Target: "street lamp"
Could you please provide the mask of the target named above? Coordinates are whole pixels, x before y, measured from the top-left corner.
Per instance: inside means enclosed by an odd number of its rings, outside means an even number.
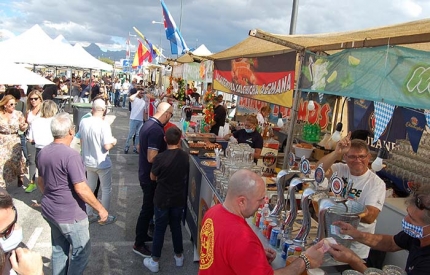
[[[160,28],[159,34],[160,38],[159,49],[160,47],[159,51],[160,49],[160,54],[162,54],[162,31],[164,24],[164,22],[161,22],[153,20],[152,23],[153,24],[158,24],[163,25]],[[162,56],[157,57],[159,58],[159,62],[160,64],[161,57]]]
[[[162,27],[160,27],[159,36],[160,34],[160,43],[159,45],[161,51],[162,45]],[[164,24],[163,22],[155,21],[153,19],[152,24],[157,24],[164,25]]]

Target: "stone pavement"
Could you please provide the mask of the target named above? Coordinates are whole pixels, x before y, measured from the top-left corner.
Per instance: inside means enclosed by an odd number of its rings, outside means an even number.
[[[85,274],[115,274],[119,275],[138,274],[152,274],[142,264],[143,258],[132,252],[132,247],[134,242],[136,221],[139,214],[143,195],[139,183],[137,174],[138,168],[138,155],[132,153],[132,148],[129,154],[123,154],[123,149],[128,130],[129,113],[127,109],[116,108],[108,115],[115,115],[116,118],[112,125],[113,135],[118,139],[118,143],[110,152],[113,168],[113,177],[110,213],[117,216],[116,224],[101,226],[96,223],[90,225],[92,252]],[[51,274],[51,253],[50,228],[40,214],[40,209],[31,206],[35,200],[40,202],[41,194],[38,190],[26,195],[24,190],[13,185],[8,187],[8,190],[15,199],[15,203],[18,210],[18,221],[23,228],[24,238],[23,243],[30,248],[41,253],[45,266],[44,270],[45,274]],[[172,241],[169,228],[167,229],[160,265],[160,270],[158,274],[198,274],[198,263],[193,261],[193,246],[190,240],[190,235],[183,226],[184,257],[185,256],[184,266],[179,268],[175,266]]]

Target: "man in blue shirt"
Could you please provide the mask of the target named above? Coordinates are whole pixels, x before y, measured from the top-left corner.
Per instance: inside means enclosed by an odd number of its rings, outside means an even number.
[[[164,137],[164,126],[170,119],[173,115],[173,108],[168,102],[163,102],[158,105],[157,110],[153,117],[150,117],[141,128],[139,135],[139,179],[143,194],[143,201],[141,211],[137,222],[135,243],[132,250],[137,254],[144,257],[151,257],[151,250],[146,246],[145,242],[153,240],[148,234],[149,223],[154,214],[154,204],[153,202],[156,185],[156,181],[150,180],[150,174],[152,167],[152,163],[156,155],[166,150],[167,146]]]

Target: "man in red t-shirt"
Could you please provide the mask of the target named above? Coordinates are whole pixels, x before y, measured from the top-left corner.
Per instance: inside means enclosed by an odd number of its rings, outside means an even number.
[[[229,180],[229,186],[226,198],[223,204],[219,204],[208,210],[204,217],[200,236],[201,246],[199,275],[216,274],[228,275],[233,274],[261,275],[284,274],[300,274],[308,268],[315,268],[322,264],[324,254],[321,242],[307,249],[302,257],[294,261],[288,266],[274,271],[270,264],[276,258],[276,252],[272,249],[264,247],[245,219],[251,217],[263,202],[266,195],[266,185],[260,176],[248,170],[243,169],[236,172]]]

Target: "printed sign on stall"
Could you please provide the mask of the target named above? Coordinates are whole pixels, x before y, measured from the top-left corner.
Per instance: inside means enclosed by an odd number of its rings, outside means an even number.
[[[296,52],[291,52],[283,54],[270,56],[247,58],[238,58],[230,60],[216,60],[214,63],[214,84],[213,88],[220,91],[276,104],[281,106],[288,107],[292,107],[292,101],[295,78]]]

